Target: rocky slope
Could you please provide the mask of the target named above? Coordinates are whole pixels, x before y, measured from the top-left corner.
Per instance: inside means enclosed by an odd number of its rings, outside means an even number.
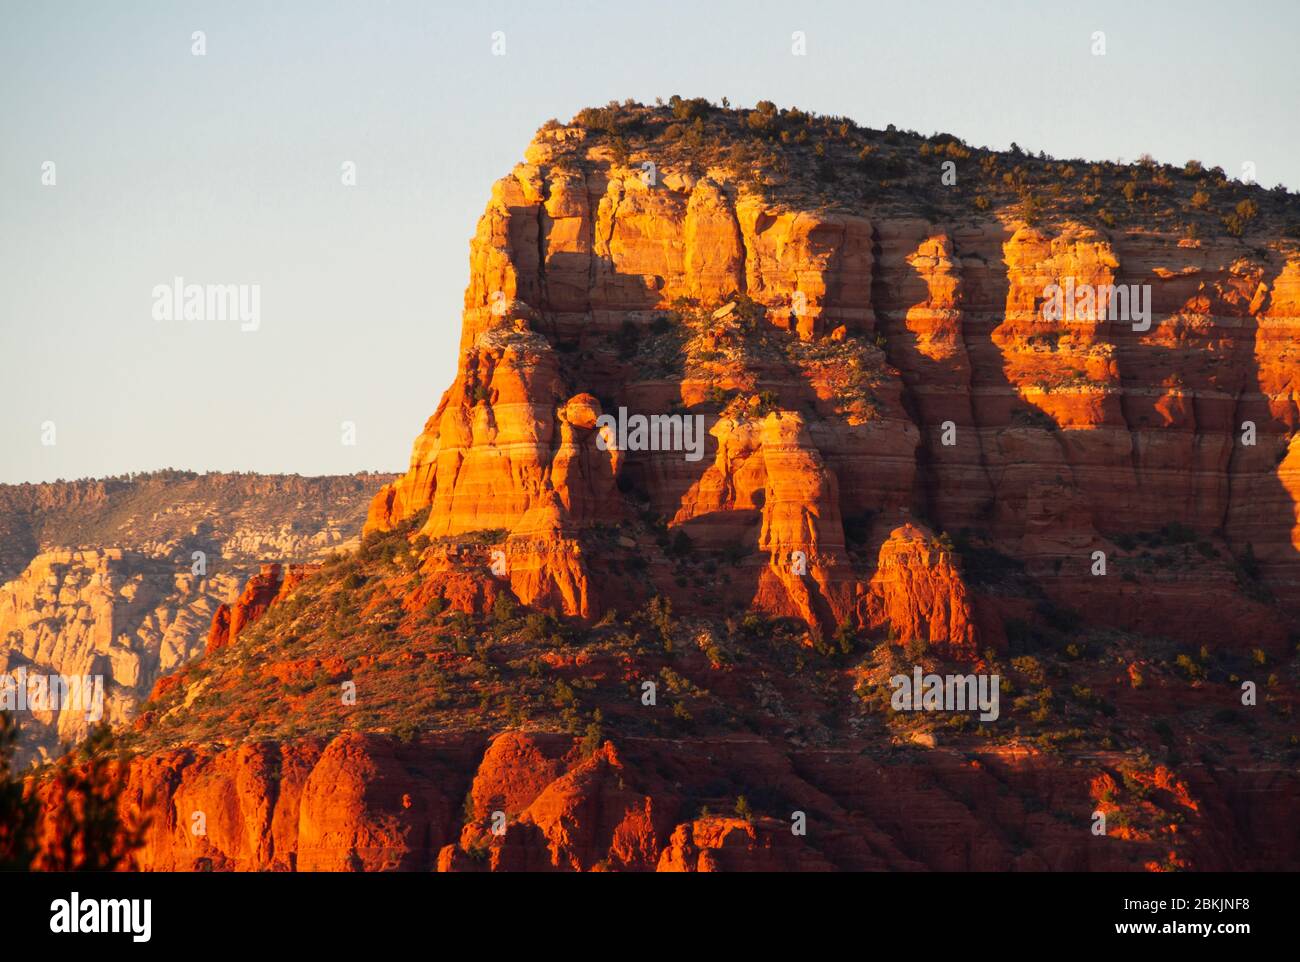
[[[212,619],[264,559],[308,560],[355,543],[369,498],[387,476],[312,478],[162,472],[125,479],[0,486],[0,530],[5,531],[0,559],[0,669],[15,678],[38,675],[104,676],[103,717],[118,726],[126,724],[157,678],[202,653]],[[90,724],[87,710],[50,707],[23,713],[23,757],[46,757],[62,744],[81,740]]]
[[[1300,838],[1287,816],[1296,800],[1297,477],[1294,330],[1300,311],[1300,213],[1293,195],[1230,183],[1216,170],[1052,160],[762,106],[747,112],[676,99],[666,108],[612,105],[542,129],[515,170],[497,182],[471,244],[458,375],[415,443],[409,469],[373,499],[360,551],[314,570],[267,570],[213,626],[212,653],[159,682],[126,746],[130,806],[154,816],[141,868],[510,870],[923,869],[1292,869],[1300,864]],[[1001,717],[894,711],[888,679],[916,668],[1000,676]],[[1135,285],[1150,317],[1044,316],[1051,286]],[[705,441],[694,458],[683,428],[661,446],[628,443],[605,416],[700,417]],[[1242,682],[1257,685],[1258,704],[1242,704]]]

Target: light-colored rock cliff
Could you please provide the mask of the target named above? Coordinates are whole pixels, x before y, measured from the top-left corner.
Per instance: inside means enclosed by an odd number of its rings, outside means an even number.
[[[264,560],[310,560],[354,544],[373,485],[365,478],[317,479],[179,475],[169,478],[4,487],[0,494],[6,528],[30,536],[33,548],[13,552],[14,578],[0,584],[0,669],[18,682],[35,677],[103,677],[102,717],[118,727],[128,723],[158,678],[203,653],[213,619],[226,603],[233,602]],[[53,706],[22,711],[22,758],[47,758],[63,745],[79,741],[96,718],[79,704],[59,710]]]

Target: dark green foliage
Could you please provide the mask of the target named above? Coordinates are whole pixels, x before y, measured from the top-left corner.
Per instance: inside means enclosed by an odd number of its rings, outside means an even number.
[[[19,731],[17,720],[10,712],[2,712],[0,716],[0,871],[24,870],[30,865],[36,850],[34,836],[38,811],[34,799],[24,798],[23,783],[12,768],[15,746]]]
[[[500,625],[511,621],[517,613],[517,606],[513,598],[503,590],[496,597],[493,607],[493,620]]]
[[[684,530],[678,529],[670,542],[667,550],[669,555],[676,558],[686,558],[692,556],[695,551],[694,543]]]
[[[56,765],[52,775],[49,797],[51,807],[46,816],[56,843],[40,852],[33,867],[45,871],[113,871],[128,864],[132,852],[142,845],[146,824],[125,824],[119,818],[119,801],[125,785],[114,765],[114,736],[106,721],[93,729],[77,750],[68,752]]]

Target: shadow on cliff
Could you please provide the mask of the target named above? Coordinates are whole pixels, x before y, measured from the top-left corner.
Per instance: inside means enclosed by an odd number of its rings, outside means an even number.
[[[1283,466],[1288,460],[1289,440],[1300,417],[1294,399],[1287,400],[1285,409],[1270,404],[1271,386],[1266,383],[1261,368],[1260,315],[1267,307],[1267,302],[1255,313],[1248,313],[1243,319],[1241,351],[1246,360],[1244,381],[1229,431],[1234,441],[1226,468],[1229,486],[1223,528],[1225,536],[1238,561],[1241,578],[1248,593],[1256,582],[1278,601],[1294,630],[1297,626],[1297,606],[1300,602],[1300,552],[1295,548],[1294,535],[1297,524],[1297,501],[1280,477]],[[1240,442],[1245,421],[1255,424],[1256,445],[1248,447]],[[1273,291],[1277,278],[1275,273],[1268,286]]]

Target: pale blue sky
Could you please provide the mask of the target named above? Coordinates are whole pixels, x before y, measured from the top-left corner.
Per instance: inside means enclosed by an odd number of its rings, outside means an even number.
[[[702,95],[749,107],[760,98],[882,126],[952,132],[976,144],[1041,149],[1060,157],[1198,159],[1236,174],[1245,159],[1256,162],[1260,182],[1300,187],[1298,3],[1145,2],[785,2],[531,3],[158,2],[4,3],[0,19],[0,482],[48,480],[164,467],[321,473],[404,469],[411,442],[453,376],[469,241],[494,179],[507,172],[541,122],[615,99]],[[157,322],[151,318],[152,288],[179,275],[193,282],[261,284],[262,329],[246,334],[236,322]],[[341,186],[340,164],[357,163],[358,186]],[[808,56],[791,56],[790,34],[806,32]],[[340,421],[356,422],[357,445],[340,444]],[[207,56],[190,55],[195,29],[207,34]],[[507,56],[492,56],[491,33],[506,32]],[[1089,53],[1095,30],[1106,32],[1107,56]],[[41,186],[44,161],[56,162],[57,185]],[[40,444],[44,421],[56,423],[56,445]]]

